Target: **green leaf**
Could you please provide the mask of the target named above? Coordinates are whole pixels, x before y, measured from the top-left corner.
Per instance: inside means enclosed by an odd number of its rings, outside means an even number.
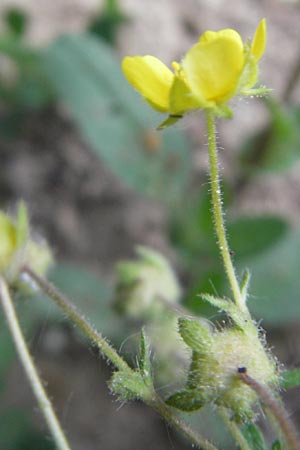
[[[275,245],[263,254],[247,261],[247,265],[252,273],[250,294],[248,302],[249,307],[259,320],[263,318],[265,322],[274,323],[282,323],[293,322],[300,318],[300,304],[299,300],[300,284],[299,270],[300,264],[300,231],[294,231],[287,234],[285,238],[280,241]]]
[[[193,412],[198,410],[204,406],[205,402],[203,396],[201,392],[196,390],[190,390],[184,389],[172,395],[165,400],[166,404],[170,406],[185,412]]]
[[[300,369],[294,369],[292,370],[288,370],[282,373],[281,376],[281,386],[283,389],[287,389],[296,387],[300,386]]]
[[[228,224],[228,232],[230,249],[234,252],[234,256],[239,259],[252,256],[256,254],[261,253],[271,247],[272,247],[286,235],[289,227],[285,221],[277,217],[261,216],[263,217],[246,217],[240,218],[235,221]]]
[[[272,443],[271,450],[283,450],[283,447],[280,441],[278,440],[277,440]]]
[[[251,449],[252,450],[266,450],[266,447],[264,439],[259,429],[256,425],[252,424],[247,424],[249,425],[245,425],[242,429],[242,432],[245,438]]]
[[[188,142],[182,132],[174,129],[159,133],[154,130],[154,114],[149,107],[128,84],[120,69],[120,63],[109,46],[100,40],[88,34],[65,36],[57,40],[45,53],[43,58],[45,71],[55,91],[68,108],[83,135],[96,155],[117,175],[127,184],[139,191],[166,201],[176,201],[185,186],[191,162]]]

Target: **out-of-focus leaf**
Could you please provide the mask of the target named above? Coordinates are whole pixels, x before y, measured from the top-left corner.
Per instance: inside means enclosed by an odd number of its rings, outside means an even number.
[[[283,450],[283,447],[280,441],[278,440],[277,440],[272,443],[271,450]]]
[[[24,108],[38,108],[44,106],[53,100],[54,96],[41,65],[40,52],[32,49],[23,44],[19,38],[15,36],[4,35],[6,36],[0,36],[0,51],[14,63],[16,67],[17,76],[13,83],[7,83],[0,79],[0,97],[9,105],[14,107],[12,113],[14,119],[18,118],[17,113],[22,113]]]
[[[190,155],[188,143],[182,132],[173,129],[160,133],[154,131],[154,117],[150,107],[145,104],[128,84],[120,69],[120,63],[109,46],[100,40],[88,34],[65,36],[56,41],[44,54],[44,67],[53,87],[72,114],[83,135],[87,140],[96,154],[123,180],[139,191],[156,197],[162,200],[177,199],[186,181],[186,177],[189,171]]]
[[[19,39],[14,36],[6,35],[0,35],[0,52],[10,57],[14,60],[20,64],[25,64],[33,63],[38,56],[39,53],[23,44]]]
[[[288,224],[282,219],[275,217],[262,216],[260,217],[243,217],[238,219],[234,222],[228,223],[228,233],[231,251],[232,249],[236,258],[250,257],[256,254],[260,253],[273,246],[284,237],[288,230]]]
[[[289,233],[273,247],[268,249],[265,253],[246,262],[252,276],[249,291],[249,306],[251,310],[255,314],[258,319],[263,318],[265,322],[282,323],[296,321],[300,319],[300,304],[299,300],[300,286],[299,268],[300,266],[300,231],[295,231]]]
[[[20,9],[12,7],[5,11],[4,17],[6,24],[9,28],[11,32],[15,35],[19,37],[23,36],[24,33],[26,29],[27,21],[27,17],[25,13],[25,12]]]
[[[248,424],[243,427],[242,432],[251,450],[266,450],[264,439],[259,429],[256,425],[252,424]]]
[[[284,371],[281,375],[281,387],[285,389],[293,388],[295,387],[299,387],[300,385],[300,369],[292,369],[294,370],[290,370]]]
[[[101,12],[98,16],[94,18],[88,28],[88,31],[95,34],[110,44],[114,44],[116,39],[118,29],[123,23],[127,21],[127,17],[122,13],[118,0],[106,0],[103,8]]]
[[[300,137],[299,133],[300,111],[299,106],[286,108],[277,103],[274,99],[268,99],[267,104],[270,114],[270,122],[264,130],[248,140],[242,153],[241,159],[244,169],[251,172],[259,170],[278,171],[289,168],[294,162],[300,158]]]
[[[10,450],[53,450],[53,443],[49,439],[33,428],[33,426],[28,419],[28,413],[16,409],[12,409],[4,413],[0,414],[0,435],[1,449]]]

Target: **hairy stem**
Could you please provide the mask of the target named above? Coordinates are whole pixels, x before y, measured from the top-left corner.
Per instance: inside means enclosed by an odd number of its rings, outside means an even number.
[[[236,444],[238,444],[240,448],[240,450],[251,450],[251,449],[241,431],[237,424],[229,418],[227,411],[223,408],[219,408],[219,413],[223,421],[227,427],[231,434]]]
[[[28,267],[23,267],[22,273],[27,275],[49,298],[53,300],[56,304],[68,317],[71,321],[77,325],[80,329],[100,350],[103,355],[114,364],[117,369],[127,372],[131,372],[131,369],[126,362],[98,331],[96,331],[86,318],[85,318],[69,300],[66,296],[61,293],[54,285]]]
[[[269,409],[276,420],[281,429],[290,450],[300,450],[300,446],[298,434],[293,424],[289,418],[288,414],[282,404],[277,401],[268,387],[263,385],[257,381],[245,372],[239,372],[240,377],[244,383],[251,387],[257,394],[261,400]]]
[[[18,320],[12,300],[10,296],[9,290],[4,280],[0,278],[0,295],[4,312],[8,323],[9,328],[15,344],[16,349],[28,379],[38,403],[39,406],[43,414],[58,450],[71,450],[66,438],[55,413],[52,405],[42,384],[29,351],[19,324]]]
[[[166,421],[181,433],[184,437],[190,441],[193,445],[202,450],[219,450],[215,446],[202,436],[196,432],[185,422],[176,414],[173,411],[170,407],[165,404],[161,398],[156,395],[146,403],[157,411]]]
[[[215,229],[218,241],[218,244],[226,273],[230,286],[234,300],[237,306],[249,317],[249,314],[242,296],[236,274],[231,257],[229,248],[226,236],[226,232],[224,220],[224,215],[222,205],[221,190],[218,167],[217,151],[216,136],[215,121],[213,112],[209,110],[206,111],[206,116],[208,135],[208,144],[210,167],[212,209]]]

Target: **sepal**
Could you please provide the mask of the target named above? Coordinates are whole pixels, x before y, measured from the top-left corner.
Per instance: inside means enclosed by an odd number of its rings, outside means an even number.
[[[161,131],[162,130],[171,126],[178,122],[184,116],[180,115],[169,115],[159,126],[158,124],[157,130]]]
[[[139,369],[140,372],[145,381],[150,381],[151,383],[151,368],[150,351],[150,347],[144,328],[141,330],[140,349],[140,355],[138,363]]]
[[[150,390],[143,378],[141,374],[137,371],[133,371],[130,373],[122,371],[118,371],[120,372],[115,372],[109,382],[109,386],[112,392],[118,396],[120,400],[124,401],[138,399],[143,399],[148,398],[150,394]]]
[[[206,353],[212,341],[212,337],[210,328],[205,322],[201,322],[182,317],[178,319],[179,333],[184,341],[191,349],[200,353]]]
[[[191,413],[200,409],[206,404],[205,400],[201,391],[184,389],[179,391],[172,395],[165,401],[167,405],[182,411]]]

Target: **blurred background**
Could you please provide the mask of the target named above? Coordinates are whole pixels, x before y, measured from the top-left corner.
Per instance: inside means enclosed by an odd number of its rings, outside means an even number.
[[[135,245],[144,245],[160,251],[171,263],[181,285],[180,302],[192,312],[219,323],[223,318],[196,297],[199,292],[226,293],[226,284],[215,245],[210,216],[205,123],[201,112],[188,116],[173,129],[161,132],[154,131],[163,118],[151,110],[128,85],[120,70],[120,60],[124,55],[153,54],[167,63],[180,59],[203,31],[232,27],[239,31],[244,40],[252,38],[258,22],[265,16],[268,28],[267,50],[261,62],[261,83],[273,89],[268,98],[238,99],[233,101],[234,120],[218,121],[218,130],[225,202],[230,243],[239,272],[246,266],[251,270],[250,309],[267,330],[268,340],[279,360],[289,368],[299,367],[300,357],[299,333],[300,313],[300,133],[300,5],[299,1],[267,0],[231,0],[230,5],[224,0],[110,0],[10,1],[0,0],[0,203],[2,209],[13,212],[19,198],[26,201],[35,233],[46,238],[53,249],[56,261],[49,276],[123,353],[130,363],[135,364],[136,338],[142,324],[146,323],[150,331],[169,326],[143,310],[129,315],[126,304],[116,309],[116,263],[135,257]],[[149,450],[190,448],[150,410],[138,402],[120,405],[110,394],[107,385],[111,373],[97,353],[47,300],[40,295],[15,299],[21,323],[41,374],[74,450]],[[3,319],[0,312],[0,448],[4,450],[48,450],[53,446],[15,353]],[[192,420],[220,445],[234,448],[217,422],[206,414],[197,414]],[[158,386],[163,392],[183,379],[184,364],[180,372],[172,365],[157,379]],[[300,419],[299,392],[291,390],[285,397],[295,422]]]

